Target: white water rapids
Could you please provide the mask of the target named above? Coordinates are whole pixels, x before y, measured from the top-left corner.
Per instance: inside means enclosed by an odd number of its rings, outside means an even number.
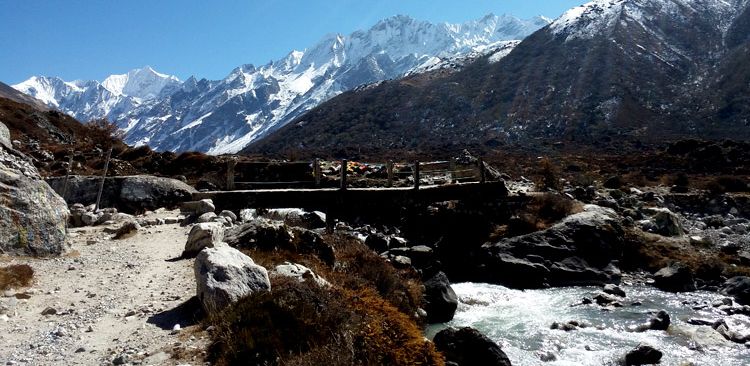
[[[460,283],[452,285],[459,298],[459,306],[454,319],[449,323],[430,327],[427,331],[429,338],[447,325],[456,327],[469,326],[476,328],[502,346],[514,366],[548,365],[552,366],[571,365],[616,365],[622,357],[640,343],[648,344],[665,353],[660,364],[665,366],[708,365],[737,366],[750,364],[750,348],[726,340],[709,326],[694,326],[686,322],[690,317],[715,320],[726,317],[710,304],[724,297],[716,293],[700,292],[676,294],[663,292],[648,286],[621,286],[628,296],[622,302],[624,307],[605,310],[597,304],[570,306],[581,302],[583,297],[592,297],[601,289],[593,287],[575,287],[520,291],[495,285],[472,283]],[[670,315],[672,324],[667,331],[650,330],[642,333],[627,332],[628,328],[646,322],[651,316],[649,311],[666,310]],[[553,322],[566,322],[573,320],[589,323],[589,327],[568,332],[549,328]],[[550,356],[554,355],[554,361],[542,361],[542,355]],[[630,306],[634,302],[641,302],[641,306]]]

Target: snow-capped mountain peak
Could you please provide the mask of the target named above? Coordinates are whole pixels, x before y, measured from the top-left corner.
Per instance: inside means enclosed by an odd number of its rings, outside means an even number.
[[[320,41],[302,51],[292,51],[283,58],[262,66],[242,65],[234,69],[223,80],[213,81],[191,77],[182,84],[177,78],[159,73],[147,66],[124,74],[110,76],[101,83],[95,82],[76,88],[59,79],[44,83],[30,79],[13,87],[41,99],[82,120],[106,116],[126,132],[125,141],[134,145],[149,144],[153,149],[177,151],[198,150],[216,154],[239,151],[248,144],[272,132],[321,103],[341,93],[362,85],[400,77],[416,69],[429,70],[425,65],[440,67],[454,63],[463,56],[475,57],[483,52],[494,52],[494,60],[504,56],[517,43],[505,41],[519,40],[549,23],[540,17],[523,20],[511,16],[491,14],[480,19],[460,24],[435,24],[400,15],[383,19],[368,29],[345,35],[335,33],[324,36]]]
[[[116,75],[112,75],[108,77],[102,82],[102,86],[111,92],[116,95],[124,95],[129,96],[143,100],[153,99],[161,96],[164,90],[173,91],[180,83],[179,79],[175,77],[157,72],[148,65],[142,68],[132,70],[125,74]]]

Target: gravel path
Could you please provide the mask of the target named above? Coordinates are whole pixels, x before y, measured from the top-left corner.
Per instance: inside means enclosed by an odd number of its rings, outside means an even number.
[[[185,243],[189,228],[173,224],[143,228],[134,237],[113,241],[102,226],[71,229],[69,233],[70,253],[60,258],[42,259],[0,257],[0,265],[27,263],[35,269],[33,288],[6,291],[0,299],[0,365],[26,365],[167,364],[203,364],[203,352],[208,341],[207,335],[193,319],[197,308],[194,304],[195,284],[191,260],[167,261],[180,255]],[[177,216],[177,212],[162,211],[148,216],[160,218]],[[174,331],[175,324],[180,324],[180,331]]]

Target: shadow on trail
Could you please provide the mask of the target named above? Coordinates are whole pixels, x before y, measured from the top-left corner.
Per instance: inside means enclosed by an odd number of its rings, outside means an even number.
[[[197,297],[194,296],[174,308],[155,314],[148,318],[147,323],[155,325],[162,329],[169,330],[173,329],[175,324],[180,324],[181,328],[197,324],[206,316]]]

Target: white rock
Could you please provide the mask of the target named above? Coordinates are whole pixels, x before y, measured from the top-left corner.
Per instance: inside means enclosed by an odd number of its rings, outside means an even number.
[[[286,263],[277,266],[271,271],[270,276],[277,276],[295,279],[299,282],[304,282],[308,280],[313,280],[319,287],[328,287],[332,285],[329,282],[316,274],[310,269],[302,265],[289,262],[284,262]]]
[[[189,232],[187,241],[183,252],[183,256],[188,256],[195,255],[203,249],[221,245],[224,235],[224,227],[219,223],[199,223],[192,227],[191,231]]]
[[[258,291],[269,291],[271,287],[269,277],[266,269],[254,263],[252,259],[238,250],[227,246],[208,248],[201,251],[196,258],[194,265],[194,270],[197,286],[197,296],[208,313],[213,314],[244,297]]]

